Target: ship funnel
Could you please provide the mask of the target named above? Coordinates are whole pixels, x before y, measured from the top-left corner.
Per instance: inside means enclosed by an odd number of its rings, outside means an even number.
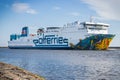
[[[29,33],[28,28],[29,27],[24,27],[22,28],[21,37],[25,37],[28,36]]]

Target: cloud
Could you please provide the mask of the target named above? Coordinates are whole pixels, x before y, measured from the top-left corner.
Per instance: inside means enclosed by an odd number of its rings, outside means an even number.
[[[120,0],[82,0],[83,2],[88,4],[89,5],[91,9],[95,10],[97,14],[101,17],[102,17],[106,19],[115,20],[120,20],[120,11],[119,6],[120,8],[119,4],[120,6]]]
[[[38,14],[37,13],[35,10],[31,9],[30,9],[25,12],[27,13],[34,14]]]
[[[24,13],[33,14],[37,14],[37,11],[31,8],[29,4],[25,3],[14,3],[12,6],[12,8],[15,12],[20,13]]]
[[[69,15],[76,16],[80,16],[80,13],[76,12],[72,12],[68,14],[71,14]]]
[[[60,10],[61,8],[62,7],[54,6],[53,9],[56,10]]]

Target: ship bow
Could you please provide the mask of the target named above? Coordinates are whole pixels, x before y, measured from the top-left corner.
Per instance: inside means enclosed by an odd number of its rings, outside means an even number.
[[[104,50],[108,49],[108,48],[110,44],[110,43],[114,37],[116,35],[110,34],[96,34],[98,35],[93,35],[88,37],[84,39],[79,41],[80,42],[73,47],[77,49],[88,50]]]
[[[109,46],[111,42],[115,35],[111,34],[100,34],[102,35],[98,35],[94,36],[97,37],[96,42],[94,44],[94,48],[97,50],[104,50],[108,49]]]

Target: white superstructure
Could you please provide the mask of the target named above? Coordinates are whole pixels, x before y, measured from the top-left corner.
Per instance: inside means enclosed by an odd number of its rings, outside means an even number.
[[[78,21],[76,21],[72,23],[69,23],[65,25],[62,27],[54,27],[40,28],[37,30],[37,34],[29,34],[28,29],[28,27],[24,27],[22,30],[22,31],[21,35],[11,35],[11,39],[8,43],[8,46],[11,48],[24,48],[22,47],[27,48],[71,48],[72,45],[77,45],[81,39],[82,40],[83,40],[87,38],[88,37],[93,36],[99,34],[107,35],[108,34],[108,30],[109,24],[100,23],[88,22],[81,22],[81,23]]]

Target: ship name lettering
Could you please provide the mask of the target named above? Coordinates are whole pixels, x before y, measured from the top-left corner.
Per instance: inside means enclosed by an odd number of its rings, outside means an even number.
[[[37,39],[34,39],[33,42],[36,46],[43,45],[64,45],[68,46],[68,39],[67,38],[59,37],[57,36],[59,35],[43,35],[43,36]]]

